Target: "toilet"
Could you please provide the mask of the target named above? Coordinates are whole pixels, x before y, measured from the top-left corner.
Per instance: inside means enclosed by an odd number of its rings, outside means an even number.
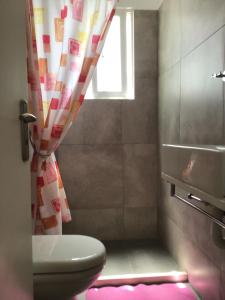
[[[79,235],[52,235],[48,236],[32,236],[33,258],[33,270],[34,292],[34,300],[73,300],[75,296],[84,291],[97,279],[101,272],[105,263],[106,257],[106,251],[104,245],[96,239],[91,237]]]

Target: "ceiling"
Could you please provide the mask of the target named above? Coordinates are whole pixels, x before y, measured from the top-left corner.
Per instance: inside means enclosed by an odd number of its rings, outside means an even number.
[[[161,5],[163,1],[164,0],[119,0],[118,7],[129,7],[135,9],[152,10],[158,10]]]

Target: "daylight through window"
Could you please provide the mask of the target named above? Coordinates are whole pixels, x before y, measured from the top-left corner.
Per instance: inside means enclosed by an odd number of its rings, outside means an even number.
[[[117,10],[116,14],[113,19],[100,59],[85,97],[87,99],[134,99],[134,64],[133,19],[133,11],[129,10]]]

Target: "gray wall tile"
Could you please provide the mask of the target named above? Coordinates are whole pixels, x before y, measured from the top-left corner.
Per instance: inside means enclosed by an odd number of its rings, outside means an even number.
[[[211,74],[224,69],[225,37],[224,29],[217,30],[225,23],[225,2],[221,0],[212,1],[208,0],[165,0],[160,12],[160,83],[159,87],[160,119],[160,130],[161,142],[174,143],[213,144],[224,144],[224,123],[223,84],[218,80],[210,79]],[[223,299],[224,276],[222,272],[224,268],[225,250],[220,248],[211,234],[212,224],[208,219],[179,201],[170,197],[169,184],[161,183],[161,199],[158,205],[159,234],[161,239],[169,249],[174,256],[188,271],[190,283],[200,292],[204,300]],[[173,99],[172,108],[164,99]],[[177,190],[185,198],[187,191]],[[168,24],[176,22],[177,26],[171,26],[167,28]],[[180,128],[177,132],[177,125],[180,117]],[[182,52],[179,59],[179,42]],[[221,214],[221,212],[213,210],[214,213]],[[179,65],[181,65],[181,72],[179,72]],[[180,93],[180,107],[178,99]],[[181,90],[178,83],[181,82]],[[180,32],[178,28],[181,28],[181,39]]]
[[[73,222],[67,223],[69,224],[64,224],[63,230],[63,234],[78,234],[92,236],[97,238],[101,240],[117,240],[122,238],[124,234],[123,233],[123,213],[122,209],[92,209],[90,210],[73,210],[71,211]]]
[[[144,144],[149,143],[153,144],[157,143],[158,136],[157,113],[157,101],[158,97],[157,92],[157,82],[155,79],[153,82],[147,78],[136,81],[136,96],[135,100],[127,101],[122,101],[122,143],[137,143]]]
[[[180,63],[176,64],[176,65],[160,76],[159,90],[160,104],[159,114],[160,124],[160,137],[161,143],[179,144],[180,138]]]
[[[151,11],[135,11],[134,29],[135,31],[135,100],[131,101],[122,101],[122,143],[157,143],[157,106],[158,92],[157,94],[158,76],[158,13]]]
[[[168,252],[164,249],[162,249],[161,244],[159,247],[158,241],[150,240],[135,241],[137,242],[132,241],[132,246],[128,241],[126,244],[128,249],[127,254],[130,258],[133,270],[136,274],[147,273],[159,273],[163,272],[164,273],[174,271],[180,271],[180,269]]]
[[[69,202],[72,209],[79,208],[79,209],[86,208],[111,208],[120,207],[123,202],[122,168],[122,146],[106,145],[81,146],[75,145],[62,145],[59,150],[59,161],[61,173],[64,184]]]
[[[85,100],[79,111],[77,117],[75,121],[70,128],[61,144],[83,144],[84,142],[84,131],[85,117],[86,103]]]
[[[210,77],[212,73],[217,72],[223,68],[225,48],[225,35],[224,28],[214,35],[182,61],[182,66],[181,113],[181,143],[200,144],[223,144],[223,84],[221,80],[212,80]]]
[[[213,261],[209,260],[202,252],[197,245],[189,240],[189,236],[185,235],[176,224],[167,217],[166,216],[162,216],[165,223],[164,226],[164,238],[167,239],[167,245],[169,249],[173,254],[177,261],[187,270],[190,282],[195,289],[200,293],[204,300],[221,300],[220,285],[221,281],[220,280],[220,270],[214,265]]]
[[[124,176],[125,198],[125,207],[155,207],[156,205],[158,194],[158,156],[157,149],[155,145],[140,145],[124,145]]]
[[[180,6],[180,0],[167,0],[163,2],[160,11],[159,36],[159,55],[160,59],[159,66],[159,70],[160,74],[162,73],[170,67],[177,63],[180,59],[181,53],[181,47],[180,43],[181,39],[181,25],[180,27],[181,22],[180,13],[181,15]]]
[[[192,208],[183,203],[179,200],[175,198],[170,196],[169,192],[169,187],[170,185],[163,182],[162,187],[161,211],[171,219],[189,238],[192,242],[197,244],[199,248],[209,260],[213,258],[214,264],[219,268],[223,268],[225,260],[225,248],[221,248],[214,240],[212,233],[212,229],[213,223],[206,216],[202,215],[198,212]],[[187,199],[187,191],[183,191],[177,188],[177,193],[183,198]],[[217,213],[215,208],[214,210],[210,207],[206,208],[203,204],[202,208],[210,213]],[[198,230],[195,229],[198,228]]]
[[[135,57],[135,72],[136,80],[147,77],[148,79],[157,78],[158,72],[158,11],[135,11],[134,27]]]
[[[63,144],[76,144],[80,145],[85,144],[116,144],[121,143],[122,138],[121,111],[121,102],[117,100],[110,100],[85,100],[78,113],[77,118],[69,130],[62,143]]]
[[[122,138],[121,119],[121,105],[120,101],[112,100],[94,100],[90,101],[86,101],[85,126],[84,140],[84,144],[114,144],[121,143]]]
[[[187,208],[183,203],[175,198],[170,196],[170,184],[166,183],[162,180],[161,185],[161,200],[159,206],[160,211],[164,214],[170,217],[171,219],[177,226],[182,228],[185,223],[184,219],[186,214]]]
[[[136,221],[143,215],[142,230],[136,230],[135,234],[131,234],[134,226],[130,219],[131,214],[122,214],[121,218],[122,224],[118,219],[119,212],[124,211],[125,206],[144,206],[156,207],[156,197],[157,186],[156,179],[158,175],[156,151],[158,140],[158,93],[157,89],[158,81],[158,11],[135,11],[134,17],[135,43],[135,100],[96,100],[85,101],[74,124],[68,133],[58,151],[58,159],[67,196],[73,211],[73,221],[64,227],[67,233],[75,233],[80,232],[107,239],[141,238],[149,235],[148,229],[144,230],[145,223],[150,230],[155,232],[156,222],[156,212],[153,219],[151,210],[137,214]],[[134,147],[134,151],[123,152],[123,148],[129,149],[129,144],[137,144],[141,144]],[[132,176],[127,175],[125,181],[124,170],[133,169]],[[126,215],[126,229],[129,234],[126,237],[124,228],[125,216]],[[125,185],[127,189],[127,204],[124,197]],[[97,220],[95,225],[95,218],[90,217],[93,222],[89,222],[89,217],[93,214]],[[108,227],[102,230],[105,219]],[[116,213],[115,220],[111,220]],[[101,229],[104,233],[100,234]],[[99,220],[98,211],[100,215]]]
[[[213,299],[218,300],[221,300],[220,293],[220,270],[215,267],[214,263],[205,256],[202,253],[197,247],[184,237],[181,241],[183,247],[182,248],[183,255],[186,260],[184,263],[188,272],[190,281],[194,288],[199,291],[204,300],[209,300]],[[186,244],[185,242],[182,241],[186,239]]]
[[[125,208],[124,215],[125,237],[127,239],[139,239],[152,238],[156,238],[157,234],[157,210],[153,208],[142,208],[144,207],[139,208],[135,207],[137,208]]]
[[[182,29],[182,56],[189,52],[215,32],[222,26],[225,24],[225,4],[224,0],[181,0]]]

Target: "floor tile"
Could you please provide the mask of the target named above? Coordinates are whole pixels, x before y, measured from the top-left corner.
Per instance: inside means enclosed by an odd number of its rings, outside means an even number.
[[[183,269],[179,268],[175,261],[171,257],[167,251],[162,248],[156,241],[144,240],[138,240],[136,241],[126,241],[104,242],[107,250],[107,258],[106,265],[99,279],[95,282],[94,286],[111,285],[133,284],[146,283],[175,282],[187,281],[187,274]]]

